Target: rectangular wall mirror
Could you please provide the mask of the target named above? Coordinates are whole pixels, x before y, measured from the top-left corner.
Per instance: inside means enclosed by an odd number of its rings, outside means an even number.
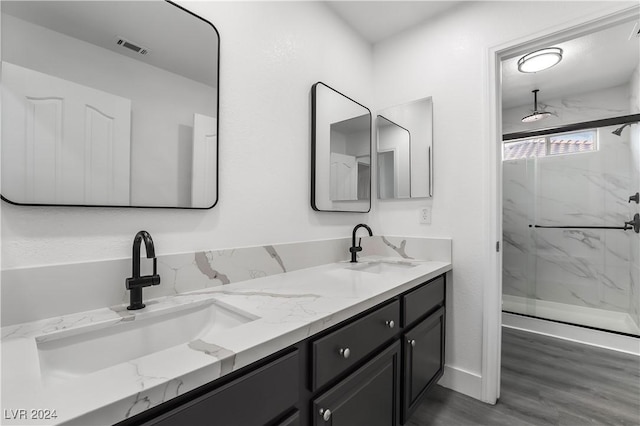
[[[164,0],[140,1],[1,1],[2,81],[2,124],[1,145],[2,167],[2,199],[14,204],[39,205],[200,208],[212,208],[218,200],[218,100],[219,36],[213,25],[179,6]]]
[[[429,97],[384,109],[379,112],[376,119],[377,145],[378,197],[382,199],[419,198],[431,197],[433,193],[433,98]]]
[[[371,113],[369,109],[323,83],[319,82],[312,86],[312,176],[311,203],[314,210],[321,211],[370,212],[371,200]]]

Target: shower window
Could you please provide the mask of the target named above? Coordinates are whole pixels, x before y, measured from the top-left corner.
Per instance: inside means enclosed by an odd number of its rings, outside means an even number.
[[[551,155],[560,155],[596,151],[597,149],[597,131],[595,129],[586,131],[558,134],[533,138],[529,138],[506,142],[503,145],[503,161],[535,157],[543,157]]]

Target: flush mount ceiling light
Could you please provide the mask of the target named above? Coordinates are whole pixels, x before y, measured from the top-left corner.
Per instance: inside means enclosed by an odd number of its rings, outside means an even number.
[[[518,60],[518,71],[525,73],[533,73],[547,69],[559,63],[562,59],[563,50],[556,47],[551,47],[538,50],[525,55]]]
[[[546,118],[552,115],[550,112],[538,111],[537,106],[537,95],[538,89],[531,91],[534,95],[534,109],[532,114],[527,116],[523,117],[521,121],[525,123],[535,122]]]

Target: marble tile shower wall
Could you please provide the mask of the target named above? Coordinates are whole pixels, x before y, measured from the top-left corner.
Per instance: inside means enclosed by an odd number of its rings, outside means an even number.
[[[1,302],[2,326],[128,303],[129,295],[124,286],[124,280],[131,275],[131,258],[106,261],[59,265],[2,271]],[[166,255],[158,255],[158,272],[163,280],[159,286],[144,288],[144,300],[243,281],[349,259],[350,238],[328,240],[294,243]],[[412,259],[451,261],[451,241],[446,239],[391,237],[364,237],[362,241],[363,250],[362,255],[374,255]],[[150,262],[143,258],[142,267],[150,267]],[[157,252],[162,249],[156,240]],[[151,273],[142,269],[143,274]]]
[[[599,133],[600,150],[596,152],[503,162],[504,190],[503,232],[504,242],[504,261],[503,286],[505,294],[535,299],[623,312],[630,312],[630,295],[637,290],[631,285],[631,240],[636,234],[618,230],[567,229],[530,229],[529,224],[552,225],[620,226],[628,219],[628,191],[632,187],[628,137],[622,140],[611,134],[607,128]]]
[[[538,104],[541,110],[549,112],[553,115],[544,121],[544,127],[556,127],[564,124],[588,121],[620,116],[630,114],[629,105],[634,93],[629,83],[613,87],[575,95],[569,97],[549,99],[550,94],[541,91],[538,98]],[[503,110],[503,133],[508,133],[532,130],[536,126],[532,124],[522,123],[521,118],[531,113],[531,103],[520,106]]]
[[[636,234],[631,237],[630,246],[631,258],[632,260],[630,270],[630,313],[636,324],[640,327],[640,234]],[[640,191],[640,123],[627,128],[630,134],[632,186],[631,194]],[[631,90],[630,113],[635,114],[640,113],[640,66],[638,66],[632,76],[631,85]],[[640,204],[629,203],[629,216],[640,212]]]

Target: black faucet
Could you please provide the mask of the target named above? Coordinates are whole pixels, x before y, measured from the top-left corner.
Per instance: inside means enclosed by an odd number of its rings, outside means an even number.
[[[351,263],[357,263],[356,253],[362,251],[361,242],[361,237],[358,242],[358,246],[356,246],[356,233],[359,228],[363,227],[369,232],[369,236],[373,236],[371,228],[365,224],[359,224],[354,227],[352,235],[352,245],[349,250],[351,254]]]
[[[130,305],[126,308],[129,310],[136,310],[144,308],[145,304],[142,301],[142,288],[160,284],[160,277],[157,273],[157,259],[155,255],[154,243],[149,233],[145,231],[139,231],[134,238],[133,244],[132,267],[132,277],[126,279],[126,289],[130,291]],[[140,248],[142,240],[144,241],[146,250],[146,258],[153,258],[153,275],[140,276]]]

